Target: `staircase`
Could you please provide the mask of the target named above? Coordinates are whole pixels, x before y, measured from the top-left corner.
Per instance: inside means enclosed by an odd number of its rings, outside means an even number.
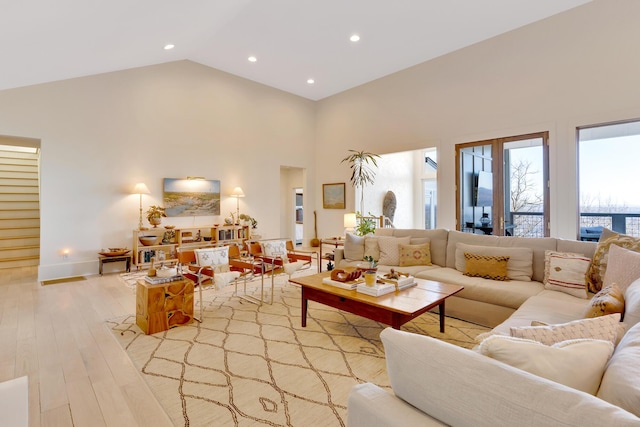
[[[39,265],[40,231],[39,182],[39,154],[12,150],[4,145],[0,152],[0,269],[35,266]]]

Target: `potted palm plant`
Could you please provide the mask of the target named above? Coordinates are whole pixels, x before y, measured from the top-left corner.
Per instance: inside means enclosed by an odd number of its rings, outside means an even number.
[[[348,150],[351,154],[342,159],[341,163],[348,163],[352,172],[350,180],[354,188],[359,188],[361,191],[360,209],[364,212],[364,187],[369,184],[374,184],[377,166],[377,159],[381,157],[376,154],[364,151]]]

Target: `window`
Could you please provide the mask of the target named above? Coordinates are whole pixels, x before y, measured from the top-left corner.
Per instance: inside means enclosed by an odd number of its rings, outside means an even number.
[[[603,226],[621,233],[640,237],[640,191],[638,191],[635,175],[640,154],[640,120],[578,128],[579,178],[579,239],[597,241]]]

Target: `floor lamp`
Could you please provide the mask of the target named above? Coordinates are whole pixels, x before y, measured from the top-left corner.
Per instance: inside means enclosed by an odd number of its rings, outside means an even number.
[[[145,194],[150,194],[150,192],[147,186],[143,183],[137,183],[134,188],[133,193],[134,194],[139,194],[139,222],[138,229],[141,230],[143,229],[142,216],[142,195]]]
[[[241,188],[242,187],[235,187],[231,194],[231,196],[236,198],[237,202],[236,216],[235,221],[239,224],[240,219],[239,218],[239,198],[244,197],[246,196]]]

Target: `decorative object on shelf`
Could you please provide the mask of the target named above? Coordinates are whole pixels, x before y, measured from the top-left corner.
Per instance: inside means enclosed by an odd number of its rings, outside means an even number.
[[[146,212],[146,216],[148,221],[156,228],[161,224],[162,217],[166,217],[165,211],[164,207],[152,205]]]
[[[480,217],[480,222],[483,227],[486,227],[490,225],[491,221],[488,215],[488,213],[483,213],[481,219]]]
[[[239,207],[239,199],[245,197],[245,195],[241,187],[235,187],[230,196],[236,198],[237,205],[236,214],[234,218],[234,223],[235,225],[235,220],[239,221],[240,220]]]
[[[193,176],[186,179],[164,178],[164,191],[163,200],[167,216],[171,217],[188,216],[209,216],[220,215],[220,180],[207,180],[203,177],[199,177]]]
[[[333,183],[329,184],[323,184],[323,209],[345,209],[345,183]]]
[[[359,188],[361,197],[360,204],[360,210],[364,212],[364,187],[368,184],[374,184],[377,166],[377,159],[381,157],[376,154],[363,151],[348,150],[351,154],[342,159],[341,163],[347,162],[350,166],[352,172],[350,180],[354,188]]]
[[[100,255],[108,257],[121,256],[126,254],[131,251],[130,250],[126,248],[108,248],[108,250],[102,249],[99,253]]]
[[[224,219],[225,225],[233,225],[234,221],[234,214],[231,212],[229,217],[227,217]]]
[[[162,240],[162,243],[165,244],[175,243],[175,232],[172,226],[172,228],[164,232]]]
[[[245,221],[249,223],[253,229],[256,229],[258,223],[256,219],[247,214],[241,214],[240,213],[239,218],[241,221]]]
[[[327,266],[327,271],[332,271],[334,268],[334,264],[330,261],[328,261]]]
[[[138,194],[139,196],[139,220],[138,229],[143,230],[142,215],[143,210],[142,205],[142,195],[145,194],[150,194],[150,192],[147,186],[143,183],[137,183],[134,188],[133,193],[134,194]]]
[[[138,237],[139,241],[145,246],[150,246],[155,245],[158,239],[158,236],[152,235],[146,235],[144,236],[142,235]]]

